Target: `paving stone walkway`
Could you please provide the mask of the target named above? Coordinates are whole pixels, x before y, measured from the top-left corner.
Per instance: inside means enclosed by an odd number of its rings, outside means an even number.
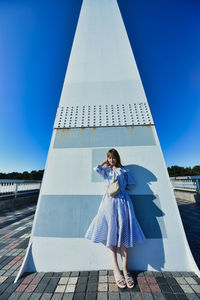
[[[133,289],[119,289],[114,282],[113,272],[110,270],[83,272],[37,273],[27,274],[16,283],[13,283],[20,267],[23,261],[30,235],[36,206],[32,205],[13,210],[8,210],[0,212],[0,299],[6,300],[9,299],[27,299],[34,300],[38,299],[45,300],[51,299],[56,300],[79,300],[83,299],[88,300],[115,300],[119,299],[124,300],[128,299],[147,300],[178,299],[182,300],[187,299],[193,300],[200,299],[200,278],[193,272],[166,272],[136,271],[132,272],[136,284]],[[179,209],[190,246],[197,264],[200,268],[200,206],[177,199]]]

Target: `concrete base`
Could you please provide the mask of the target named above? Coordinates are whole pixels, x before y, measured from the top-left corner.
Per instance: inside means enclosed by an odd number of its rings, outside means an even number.
[[[20,195],[15,198],[11,196],[5,196],[5,198],[1,198],[0,203],[0,211],[4,209],[13,209],[21,206],[21,205],[34,203],[36,204],[38,199],[39,191],[31,193]]]
[[[189,191],[174,189],[174,191],[175,197],[181,199],[189,201],[194,203],[198,203],[200,206],[200,194],[196,193],[198,192]]]

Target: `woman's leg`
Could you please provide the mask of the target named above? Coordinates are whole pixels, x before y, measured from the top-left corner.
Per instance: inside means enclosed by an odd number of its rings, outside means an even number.
[[[111,253],[113,264],[113,269],[115,273],[115,274],[120,275],[121,273],[121,271],[120,271],[117,259],[117,247],[115,246],[110,246]]]
[[[113,264],[113,271],[115,279],[115,280],[117,284],[120,288],[124,288],[126,287],[126,283],[123,276],[122,275],[120,270],[119,267],[117,259],[117,247],[115,246],[110,246],[111,253]]]
[[[121,251],[123,266],[123,273],[126,280],[127,286],[131,288],[133,287],[134,282],[132,277],[128,271],[128,250],[123,244],[120,249]]]
[[[128,256],[128,250],[123,244],[120,249],[121,251],[123,266],[123,272],[125,276],[128,272],[127,268]]]

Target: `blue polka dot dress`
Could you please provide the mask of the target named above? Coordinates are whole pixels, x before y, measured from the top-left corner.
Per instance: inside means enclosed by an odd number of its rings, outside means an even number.
[[[97,214],[92,221],[84,237],[96,243],[102,242],[106,242],[106,246],[110,247],[111,245],[119,247],[123,245],[127,248],[133,247],[134,244],[138,243],[142,243],[146,241],[144,234],[137,220],[131,200],[125,188],[130,185],[135,184],[135,181],[131,175],[129,171],[124,168],[117,168],[114,170],[108,167],[103,167],[99,165],[93,169],[103,177],[107,187],[113,180],[118,179],[121,191],[120,193],[113,197],[111,197],[106,193],[104,194],[98,210]]]

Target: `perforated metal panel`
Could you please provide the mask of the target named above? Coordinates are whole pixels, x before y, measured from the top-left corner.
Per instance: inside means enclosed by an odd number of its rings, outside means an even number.
[[[94,127],[117,126],[145,125],[154,125],[151,113],[149,107],[147,103],[141,102],[142,103],[122,104],[93,105],[71,106],[59,106],[57,111],[55,123],[53,128],[71,128],[78,127],[76,128],[87,127]]]

